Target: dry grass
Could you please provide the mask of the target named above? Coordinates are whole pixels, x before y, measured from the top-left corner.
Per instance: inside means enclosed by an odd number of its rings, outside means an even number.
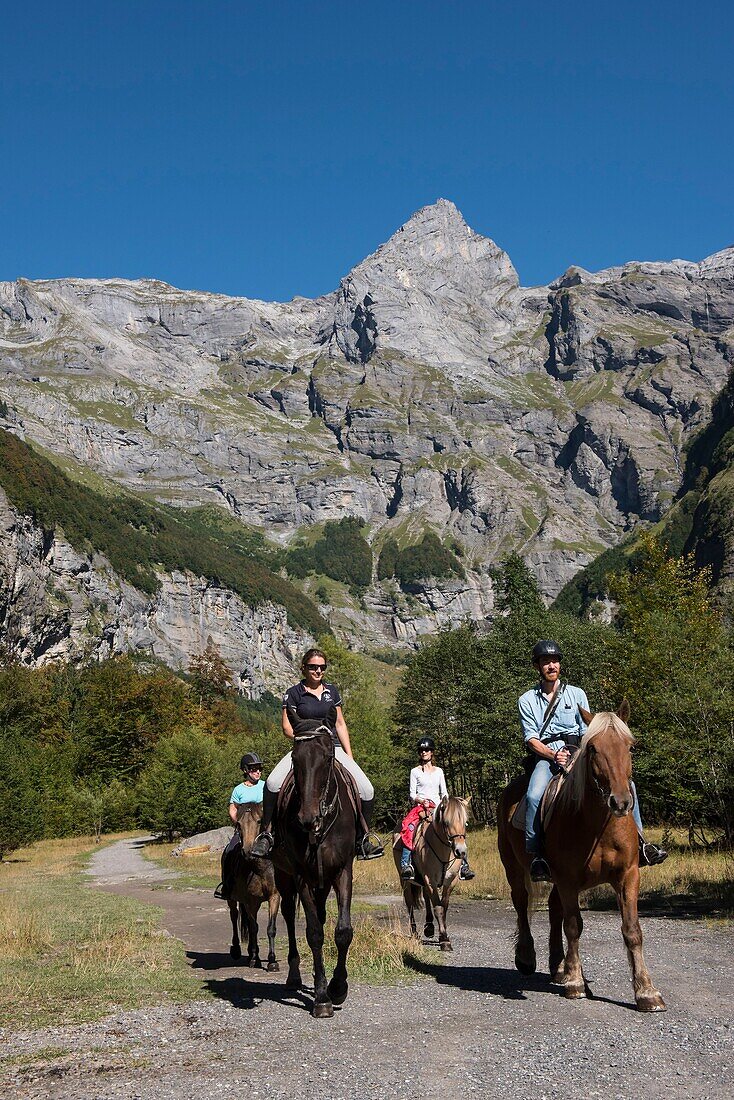
[[[731,855],[690,849],[684,830],[665,831],[659,828],[647,830],[646,837],[658,843],[664,840],[670,854],[665,863],[655,868],[643,869],[641,877],[641,900],[643,904],[682,909],[688,904],[693,912],[700,910],[728,914],[734,912],[733,860]],[[457,883],[453,895],[453,901],[462,898],[509,900],[509,889],[497,848],[497,830],[492,828],[479,828],[469,833],[468,841],[470,862],[477,875],[472,881]],[[197,853],[186,858],[170,856],[170,846],[155,845],[146,847],[146,856],[183,874],[182,884],[213,889],[219,880],[219,853]],[[388,849],[384,858],[370,861],[356,861],[354,867],[354,888],[357,897],[402,895],[402,889],[389,845],[391,837],[385,832]],[[600,887],[584,895],[584,902],[592,908],[615,904],[612,892],[608,887]]]
[[[6,1026],[56,1024],[96,1018],[118,1005],[128,1007],[200,995],[200,986],[187,968],[179,943],[160,933],[160,910],[127,899],[91,890],[80,870],[83,857],[95,848],[92,837],[42,842],[16,853],[14,860],[0,864],[0,1014]]]
[[[415,981],[418,976],[415,964],[437,963],[437,949],[428,947],[404,933],[395,917],[388,922],[377,921],[370,915],[353,920],[354,935],[349,954],[348,967],[350,981],[359,981],[373,985]],[[334,918],[329,914],[325,928],[324,958],[327,971],[332,970],[337,960],[337,953],[334,941]],[[299,951],[303,959],[310,959],[310,950],[304,937],[299,939]]]

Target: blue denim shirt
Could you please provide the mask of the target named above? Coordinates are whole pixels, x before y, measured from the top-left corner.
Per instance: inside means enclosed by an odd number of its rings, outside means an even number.
[[[562,734],[576,733],[581,737],[587,728],[578,710],[580,706],[589,711],[589,706],[586,694],[582,689],[568,684],[563,687],[560,700],[553,716],[543,735],[543,741],[553,752],[562,747],[564,743]],[[521,727],[525,742],[533,738],[538,738],[543,724],[547,707],[547,701],[544,697],[539,684],[519,697],[518,704]]]

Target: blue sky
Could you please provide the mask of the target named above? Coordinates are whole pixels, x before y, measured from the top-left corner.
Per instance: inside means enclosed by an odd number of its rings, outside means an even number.
[[[574,262],[593,270],[631,259],[700,258],[734,242],[734,81],[731,64],[734,18],[729,4],[637,3],[495,3],[376,0],[367,5],[276,0],[31,3],[6,8],[0,38],[0,92],[4,109],[0,138],[0,279],[63,277],[156,277],[178,286],[273,299],[324,293],[421,206],[441,196],[454,200],[473,228],[507,249],[525,285],[550,281]]]

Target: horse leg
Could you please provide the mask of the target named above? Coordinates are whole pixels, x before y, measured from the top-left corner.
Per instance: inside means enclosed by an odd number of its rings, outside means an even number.
[[[351,909],[353,866],[351,860],[343,869],[334,882],[334,888],[338,905],[338,913],[334,936],[337,952],[337,962],[333,976],[328,986],[328,995],[334,1005],[342,1005],[346,999],[348,992],[347,969],[346,962],[353,935],[351,920]]]
[[[622,920],[622,932],[632,973],[633,988],[638,1009],[645,1012],[666,1011],[666,1006],[660,993],[654,987],[644,959],[642,944],[642,933],[638,916],[639,870],[636,860],[619,884],[615,887]]]
[[[427,886],[424,885],[422,890],[425,908],[425,920],[423,933],[424,939],[431,939],[435,936],[434,915],[432,905],[431,893]]]
[[[554,884],[549,897],[548,904],[550,928],[549,937],[549,971],[551,982],[555,984],[561,984],[563,980],[564,949],[562,932],[563,910],[558,890]]]
[[[281,887],[281,906],[286,925],[288,937],[288,958],[289,970],[285,988],[292,989],[300,989],[302,985],[300,969],[300,958],[295,931],[295,922],[296,900],[295,888],[291,884]]]
[[[418,888],[412,883],[404,884],[403,893],[404,900],[409,916],[411,936],[417,939],[418,935],[415,917],[415,910],[417,903]]]
[[[437,896],[434,901],[434,908],[439,928],[439,946],[442,951],[452,951],[453,949],[449,936],[446,929],[446,907],[443,896],[440,898]]]
[[[251,968],[260,968],[262,964],[259,957],[258,936],[258,927],[257,916],[259,903],[252,901],[248,901],[244,907],[246,915],[248,936],[248,946],[247,965]]]
[[[239,915],[238,910],[238,902],[228,899],[229,910],[232,927],[232,942],[230,948],[230,955],[232,959],[237,960],[241,958],[241,953],[240,940],[238,930]]]
[[[511,878],[510,871],[506,868],[511,890],[511,899],[517,915],[517,926],[515,948],[515,967],[521,974],[528,975],[534,973],[537,966],[536,954],[529,919],[529,896],[524,868],[516,861]]]
[[[273,891],[268,900],[269,917],[267,928],[267,933],[269,949],[268,955],[267,968],[268,972],[275,972],[279,971],[279,965],[276,958],[275,944],[276,942],[276,925],[280,902],[280,897],[277,891]]]
[[[579,942],[583,928],[583,923],[578,901],[578,891],[571,888],[558,890],[563,909],[563,926],[567,943],[562,982],[564,989],[564,995],[569,998],[584,998],[587,994],[585,981],[580,961],[579,950]]]
[[[307,884],[302,884],[301,899],[306,920],[306,938],[313,957],[314,975],[314,1003],[311,1015],[317,1018],[328,1018],[333,1016],[333,1006],[328,994],[323,954],[324,934],[324,925],[320,917],[325,911],[325,895],[316,897]]]

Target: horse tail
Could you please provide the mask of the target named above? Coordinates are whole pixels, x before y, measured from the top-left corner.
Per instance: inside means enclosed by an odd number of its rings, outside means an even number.
[[[409,912],[411,908],[416,909],[423,909],[423,898],[422,889],[420,885],[414,882],[406,882],[403,887],[403,894],[406,907]]]

